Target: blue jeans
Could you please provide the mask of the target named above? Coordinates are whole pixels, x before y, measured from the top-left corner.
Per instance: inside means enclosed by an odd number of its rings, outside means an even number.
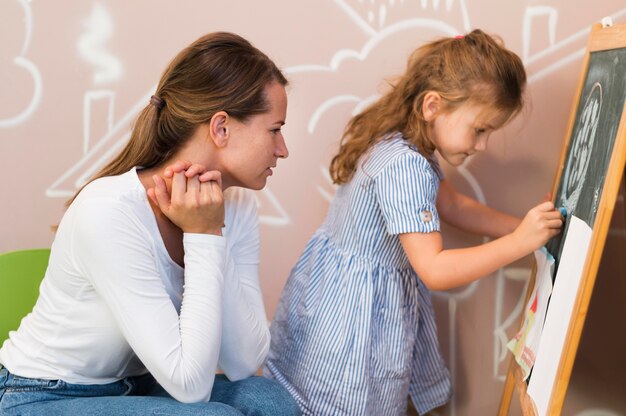
[[[216,375],[210,402],[186,404],[177,401],[166,393],[150,374],[134,377],[128,377],[119,381],[102,385],[80,385],[67,383],[61,380],[43,380],[20,377],[12,374],[0,366],[0,416],[20,416],[43,415],[48,416],[99,415],[205,415],[209,416],[220,415],[289,416],[301,414],[298,405],[286,390],[275,381],[259,377],[252,377],[231,383],[224,375]]]

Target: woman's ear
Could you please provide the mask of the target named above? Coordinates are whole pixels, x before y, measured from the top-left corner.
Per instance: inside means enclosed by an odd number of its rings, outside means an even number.
[[[230,118],[228,114],[224,111],[219,111],[212,116],[209,125],[209,130],[210,136],[213,141],[217,147],[225,147],[228,141],[229,135],[229,124]]]
[[[435,117],[441,108],[442,102],[442,98],[438,93],[433,91],[428,91],[424,97],[421,110],[422,111],[422,115],[425,121],[429,122],[433,121]]]

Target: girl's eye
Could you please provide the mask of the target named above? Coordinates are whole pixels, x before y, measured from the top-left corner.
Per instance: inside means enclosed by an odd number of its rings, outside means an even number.
[[[486,131],[486,129],[482,128],[475,128],[475,134],[479,135],[485,133]]]
[[[273,129],[271,130],[272,134],[277,134],[281,132],[281,128],[276,128],[278,129]]]

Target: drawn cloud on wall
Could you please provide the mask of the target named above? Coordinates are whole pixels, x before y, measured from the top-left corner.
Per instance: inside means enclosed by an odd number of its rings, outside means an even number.
[[[0,118],[0,128],[10,128],[26,121],[35,111],[41,102],[42,90],[42,78],[39,70],[37,66],[25,56],[28,50],[32,31],[32,15],[29,3],[25,0],[19,0],[18,2],[22,8],[24,13],[23,23],[24,21],[24,41],[18,54],[11,59],[9,65],[16,66],[18,71],[26,71],[32,80],[32,92],[29,99],[27,99],[28,103],[24,108],[15,108],[8,117]],[[3,13],[5,18],[11,18],[11,15]],[[4,80],[4,82],[10,82],[10,80]],[[10,35],[7,39],[12,39]],[[16,103],[20,100],[14,100]]]
[[[443,17],[449,22],[454,20],[450,17],[457,13],[460,19],[461,26],[467,31],[471,28],[465,0],[416,0],[371,0],[366,2],[362,0],[335,0],[336,4],[351,18],[358,27],[370,36],[375,35],[379,30],[395,23],[407,20],[407,16],[419,14],[431,14],[433,18],[437,17],[439,21]]]

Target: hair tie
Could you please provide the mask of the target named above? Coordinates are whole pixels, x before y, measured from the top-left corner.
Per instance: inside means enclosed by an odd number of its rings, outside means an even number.
[[[454,39],[463,39],[464,37],[464,35],[458,35],[454,36]]]
[[[154,105],[158,110],[160,110],[165,106],[165,102],[162,99],[155,95],[152,95],[150,99],[150,104]]]

